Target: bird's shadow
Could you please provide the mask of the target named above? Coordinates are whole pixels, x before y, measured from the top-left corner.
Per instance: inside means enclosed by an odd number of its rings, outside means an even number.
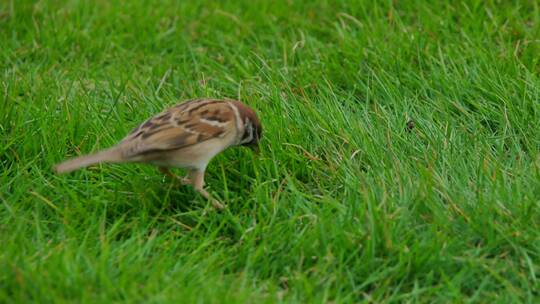
[[[157,175],[154,179],[153,177],[151,183],[146,183],[147,187],[142,191],[142,195],[146,197],[145,202],[150,204],[151,209],[158,209],[162,212],[178,213],[179,212],[183,213],[193,211],[199,209],[204,208],[208,201],[203,197],[189,185],[183,185],[178,181],[166,176]]]
[[[242,186],[232,186],[226,191],[234,198],[230,201],[219,200],[226,206],[226,210],[218,210],[213,207],[211,202],[200,194],[189,185],[182,185],[179,181],[149,169],[142,168],[133,170],[126,167],[118,168],[107,169],[107,179],[112,182],[102,190],[111,191],[107,197],[108,203],[97,207],[105,217],[106,223],[112,227],[121,227],[118,232],[114,234],[114,239],[120,240],[129,238],[143,230],[150,234],[156,231],[171,233],[181,235],[192,232],[201,235],[214,234],[222,241],[233,244],[239,240],[243,232],[242,228],[238,224],[237,210],[242,210],[244,215],[250,208],[244,208],[249,204],[254,203],[236,199],[242,191]],[[209,180],[208,185],[219,185],[219,178]],[[216,198],[223,198],[218,191]],[[126,178],[129,176],[136,176],[139,178]],[[174,173],[180,174],[181,170]]]
[[[158,172],[151,171],[145,168],[135,169],[139,172],[133,173],[132,168],[128,172],[124,172],[125,168],[111,168],[107,175],[109,175],[108,179],[114,180],[114,186],[109,187],[108,191],[115,192],[113,205],[125,213],[135,213],[144,212],[149,216],[165,212],[170,214],[179,213],[191,212],[205,207],[208,201],[203,197],[189,185],[182,185],[179,181]],[[125,178],[128,176],[144,176],[144,178]]]

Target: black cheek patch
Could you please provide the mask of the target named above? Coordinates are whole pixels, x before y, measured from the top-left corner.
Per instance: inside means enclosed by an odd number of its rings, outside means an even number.
[[[251,135],[252,131],[251,127],[247,126],[244,131],[244,133],[241,140],[243,143],[246,139],[247,141]]]

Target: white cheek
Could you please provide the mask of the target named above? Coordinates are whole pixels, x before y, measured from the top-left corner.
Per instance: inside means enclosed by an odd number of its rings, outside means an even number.
[[[253,140],[253,127],[252,129],[251,125],[246,125],[244,130],[246,130],[243,132],[248,132],[249,134],[249,136],[241,141],[242,144],[250,142]]]

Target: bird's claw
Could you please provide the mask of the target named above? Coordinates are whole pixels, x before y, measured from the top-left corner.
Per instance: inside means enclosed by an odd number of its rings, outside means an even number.
[[[197,189],[198,192],[212,203],[212,206],[216,209],[221,210],[225,209],[225,206],[220,202],[216,199],[212,197],[211,196],[206,190],[202,189]]]

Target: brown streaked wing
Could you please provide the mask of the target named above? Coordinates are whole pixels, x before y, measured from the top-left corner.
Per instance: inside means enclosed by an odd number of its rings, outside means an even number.
[[[225,101],[217,100],[194,100],[169,109],[157,115],[146,121],[128,135],[122,142],[125,147],[124,157],[129,158],[144,154],[165,151],[177,150],[186,147],[214,138],[224,136],[228,129],[226,125],[232,122],[234,118],[234,114]],[[215,113],[220,113],[219,118],[216,117]]]

